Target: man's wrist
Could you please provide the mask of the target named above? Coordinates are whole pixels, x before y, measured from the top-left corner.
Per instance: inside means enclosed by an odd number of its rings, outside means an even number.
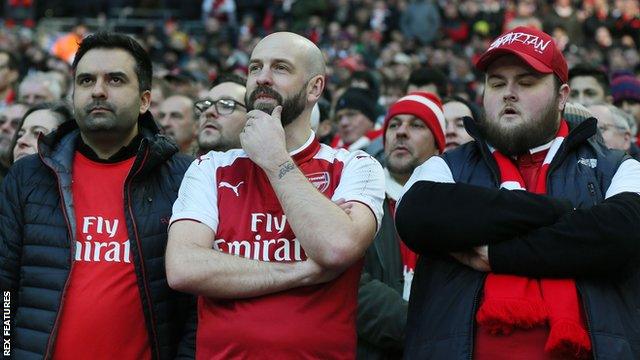
[[[296,166],[292,158],[288,154],[285,156],[281,156],[275,159],[268,164],[263,169],[269,177],[274,177],[279,180],[283,178],[292,171],[295,170]]]

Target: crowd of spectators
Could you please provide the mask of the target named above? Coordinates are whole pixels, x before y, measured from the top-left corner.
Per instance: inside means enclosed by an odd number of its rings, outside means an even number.
[[[592,1],[476,0],[451,1],[409,0],[299,0],[293,1],[206,0],[182,2],[191,6],[168,1],[136,1],[92,2],[89,9],[71,2],[56,12],[66,15],[74,11],[86,11],[74,15],[104,17],[110,14],[109,7],[126,6],[151,7],[176,6],[175,17],[148,21],[146,26],[132,31],[148,50],[154,63],[154,74],[159,77],[171,74],[174,82],[195,82],[195,89],[186,89],[195,92],[206,88],[221,72],[236,71],[245,74],[249,53],[260,38],[273,31],[290,30],[304,35],[316,43],[323,51],[328,65],[329,84],[327,97],[337,98],[336,91],[349,83],[354,72],[369,71],[379,92],[379,102],[384,108],[400,96],[412,70],[425,66],[441,70],[449,80],[451,94],[476,100],[481,89],[472,63],[495,37],[505,30],[520,25],[536,26],[551,34],[564,52],[570,68],[580,62],[602,67],[610,74],[619,70],[634,71],[640,61],[637,50],[640,33],[640,8],[636,0]],[[0,35],[0,46],[20,55],[20,73],[69,70],[63,62],[52,56],[69,29],[62,29],[57,33],[38,31],[39,18],[29,28],[11,17],[15,10],[8,5],[5,9],[5,25]],[[33,13],[56,14],[52,9],[59,6],[56,1],[43,1]],[[72,30],[79,36],[98,29],[80,25]],[[183,26],[190,17],[199,16],[200,26]]]
[[[577,66],[600,71],[608,84],[619,84],[612,77],[625,76],[624,85],[607,89],[609,102],[615,99],[616,87],[635,103],[640,97],[640,89],[633,80],[640,71],[640,6],[637,0],[589,1],[553,0],[459,0],[455,1],[421,0],[282,0],[126,1],[67,2],[15,0],[7,2],[3,10],[3,25],[0,29],[0,73],[0,104],[16,102],[31,104],[68,99],[71,85],[70,63],[79,40],[98,29],[127,32],[136,37],[152,57],[154,78],[151,110],[157,121],[162,121],[159,106],[167,98],[180,94],[184,105],[205,97],[211,85],[221,74],[246,75],[250,51],[262,37],[275,31],[289,30],[304,35],[320,47],[327,63],[327,85],[320,106],[321,124],[317,132],[322,141],[333,145],[341,143],[346,130],[342,131],[336,105],[347,88],[363,88],[372,101],[367,132],[379,130],[388,107],[408,92],[419,90],[434,92],[442,99],[452,96],[476,105],[482,94],[482,78],[473,65],[494,38],[504,31],[522,25],[540,28],[551,35],[564,54],[571,69]],[[55,22],[56,16],[72,17],[73,22]],[[127,23],[123,18],[134,19],[137,13],[142,21]],[[382,154],[380,140],[374,155]],[[629,112],[631,105],[618,101]],[[183,149],[190,148],[184,138]],[[163,126],[170,133],[172,126]]]
[[[266,66],[254,59],[273,59],[271,51],[282,53],[284,38],[316,50],[301,73],[312,74],[301,87],[300,96],[313,78],[325,88],[317,104],[307,105],[316,137],[328,146],[366,152],[384,164],[376,181],[384,174],[385,198],[376,220],[384,226],[365,255],[364,271],[359,285],[358,322],[358,355],[370,358],[389,349],[397,358],[403,350],[403,338],[411,286],[418,259],[415,249],[401,244],[393,219],[401,190],[416,174],[437,172],[415,170],[433,156],[455,156],[463,151],[444,153],[479,137],[472,121],[484,119],[483,96],[503,101],[508,97],[484,80],[486,54],[508,43],[520,42],[542,54],[550,52],[555,80],[561,80],[560,95],[564,96],[558,109],[533,99],[549,95],[540,88],[522,84],[522,99],[534,103],[528,120],[537,118],[543,108],[562,121],[553,144],[560,144],[570,134],[565,121],[580,122],[593,115],[598,119],[598,134],[593,119],[585,121],[602,144],[640,158],[640,144],[636,135],[640,121],[640,5],[638,0],[544,0],[314,0],[92,1],[78,2],[11,0],[5,3],[0,31],[0,182],[12,163],[39,150],[44,163],[47,140],[69,131],[74,115],[68,106],[73,96],[77,125],[83,122],[83,112],[116,112],[109,103],[83,105],[76,97],[84,91],[86,99],[102,96],[101,81],[85,88],[82,70],[72,77],[79,60],[73,61],[80,42],[88,35],[104,29],[133,35],[150,56],[153,72],[147,59],[141,76],[136,62],[136,76],[145,104],[128,108],[146,126],[165,135],[153,137],[166,145],[167,154],[177,151],[199,158],[194,162],[198,167],[210,150],[250,149],[245,131],[260,123],[247,113],[262,109],[261,117],[282,118],[285,130],[297,101],[295,96],[283,100],[280,93],[263,84],[287,60],[277,59]],[[256,96],[270,98],[283,105],[284,112],[255,108]],[[198,293],[175,276],[166,282],[175,290]],[[532,133],[513,141],[519,149],[506,155],[522,155],[535,148],[520,141]],[[143,137],[137,136],[121,150],[133,156]],[[100,65],[96,51],[83,65],[109,69],[109,60]],[[229,189],[227,196],[239,197],[238,186],[224,180],[217,186]],[[383,248],[398,255],[388,264],[376,256]],[[122,93],[116,71],[108,70],[106,78],[115,79],[114,94]],[[577,163],[596,169],[599,159],[581,157]],[[504,74],[520,79],[512,63],[504,61]],[[519,56],[519,69],[535,68],[530,59]],[[485,125],[498,117],[488,104]],[[314,65],[326,63],[326,83]],[[594,183],[589,183],[579,195],[595,194]],[[460,263],[481,272],[490,271],[472,266],[451,252]],[[349,214],[354,208],[337,200],[339,208]],[[384,309],[393,321],[374,317]],[[388,292],[384,296],[379,280],[385,278]],[[291,44],[291,54],[307,53]],[[499,163],[501,174],[514,170]],[[544,194],[546,187],[533,188],[529,190]],[[421,219],[407,228],[418,230]],[[174,273],[177,265],[185,262],[174,257]],[[378,336],[394,338],[386,344]],[[501,135],[486,140],[493,145]],[[530,121],[530,129],[543,128]],[[386,276],[390,268],[398,278]],[[355,159],[371,157],[353,153]],[[552,72],[541,72],[538,81]],[[5,184],[13,182],[10,171]],[[163,211],[168,212],[169,203],[163,203]],[[27,163],[21,159],[13,169]]]

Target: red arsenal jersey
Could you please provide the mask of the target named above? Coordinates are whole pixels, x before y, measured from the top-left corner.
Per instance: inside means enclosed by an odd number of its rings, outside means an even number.
[[[56,339],[54,359],[151,359],[151,351],[130,246],[124,211],[124,181],[132,166],[134,158],[111,164],[105,164],[91,161],[78,152],[74,156],[72,188],[76,223],[75,253],[61,312],[60,323]]]
[[[352,266],[336,279],[326,284],[299,288],[249,299],[221,300],[198,297],[198,324],[196,345],[197,359],[255,358],[302,359],[355,359],[356,338],[355,323],[358,284],[362,261]],[[211,152],[195,160],[185,175],[173,212],[172,222],[181,219],[193,219],[205,224],[216,232],[214,249],[231,254],[260,261],[305,261],[307,257],[304,250],[290,227],[277,197],[262,169],[251,161],[243,150],[232,150],[224,153]],[[382,215],[384,184],[382,168],[372,157],[361,151],[350,153],[345,150],[336,150],[317,142],[312,134],[306,144],[291,154],[296,164],[318,190],[333,200],[358,201],[370,207],[379,225]],[[330,232],[332,229],[317,229]]]

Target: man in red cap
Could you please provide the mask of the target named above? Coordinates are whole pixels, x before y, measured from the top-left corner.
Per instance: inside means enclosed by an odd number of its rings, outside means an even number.
[[[384,123],[384,153],[386,160],[385,176],[386,196],[383,207],[384,213],[381,227],[365,256],[365,263],[359,287],[357,327],[358,333],[358,358],[366,359],[377,358],[401,358],[403,348],[408,302],[413,274],[418,256],[403,244],[398,237],[393,220],[395,205],[403,186],[408,180],[415,168],[434,155],[442,153],[445,147],[445,120],[440,100],[436,95],[426,92],[413,92],[401,98],[390,107]]]
[[[404,357],[409,358],[436,358],[512,359],[516,352],[521,359],[587,359],[591,358],[640,359],[640,297],[640,223],[640,163],[621,152],[606,149],[596,138],[596,119],[573,123],[562,115],[569,92],[566,61],[548,34],[520,26],[496,39],[478,61],[477,68],[486,73],[483,103],[486,117],[480,122],[466,121],[466,127],[475,140],[427,161],[416,169],[404,188],[404,194],[397,205],[396,222],[399,235],[420,257],[414,277],[409,309]],[[463,219],[454,226],[443,226],[454,218]]]

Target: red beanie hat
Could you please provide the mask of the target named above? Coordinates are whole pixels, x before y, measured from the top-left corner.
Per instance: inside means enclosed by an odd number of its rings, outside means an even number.
[[[385,118],[383,129],[383,134],[386,134],[390,119],[397,115],[403,115],[407,114],[416,116],[424,122],[431,131],[434,137],[436,145],[440,152],[443,153],[445,148],[445,131],[446,125],[441,100],[434,94],[427,92],[413,92],[401,98],[391,105]]]

